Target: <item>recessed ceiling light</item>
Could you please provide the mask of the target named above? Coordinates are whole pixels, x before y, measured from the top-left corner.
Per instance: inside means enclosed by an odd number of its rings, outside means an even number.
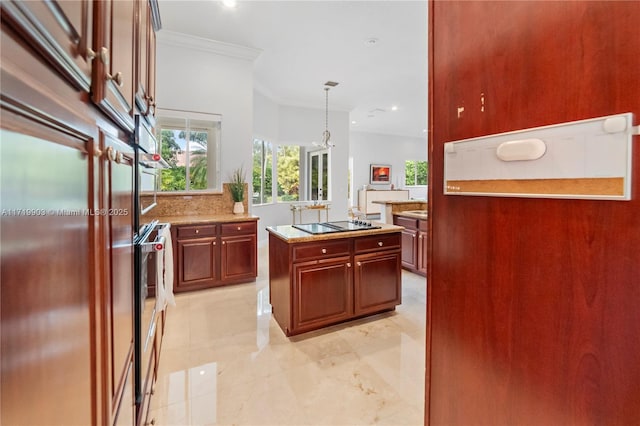
[[[237,5],[237,1],[235,0],[223,0],[222,2],[224,6],[225,6],[229,8],[235,8]]]
[[[366,39],[364,42],[365,45],[371,47],[376,45],[379,43],[379,39],[374,37],[373,37]]]
[[[351,124],[355,125],[356,124],[358,123],[354,120],[350,122],[352,123]]]
[[[395,105],[394,104],[391,108],[392,111],[397,111],[398,109],[399,108]]]
[[[422,132],[425,133],[427,132],[427,129],[423,129]]]

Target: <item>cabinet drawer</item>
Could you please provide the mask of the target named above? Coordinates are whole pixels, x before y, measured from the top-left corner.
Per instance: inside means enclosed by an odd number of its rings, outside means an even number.
[[[226,223],[221,225],[221,235],[226,236],[230,236],[242,234],[253,234],[257,233],[257,226],[255,221],[246,222]]]
[[[177,232],[177,237],[180,239],[190,238],[207,237],[216,236],[216,225],[195,225],[191,226],[184,226],[178,227]]]
[[[418,229],[418,219],[405,217],[397,216],[395,217],[394,218],[394,224],[405,227],[405,228],[414,229]]]
[[[350,253],[350,247],[349,240],[336,240],[332,241],[326,241],[315,243],[311,243],[299,245],[293,247],[293,260],[296,261],[317,258],[329,257],[333,256],[344,255],[348,256]]]
[[[401,245],[401,236],[400,231],[396,233],[384,234],[359,238],[355,239],[355,252],[363,252],[375,250],[383,250],[393,248],[399,248]]]

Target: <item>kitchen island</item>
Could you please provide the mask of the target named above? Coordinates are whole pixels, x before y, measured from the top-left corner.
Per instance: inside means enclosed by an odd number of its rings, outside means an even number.
[[[269,237],[269,269],[270,301],[274,318],[287,336],[296,335],[353,319],[395,309],[401,302],[401,235],[402,227],[388,224],[376,224],[379,228],[320,234],[311,234],[290,225],[268,227]]]

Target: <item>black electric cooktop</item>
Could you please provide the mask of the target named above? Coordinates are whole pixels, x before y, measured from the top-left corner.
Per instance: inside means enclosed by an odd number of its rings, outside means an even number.
[[[293,227],[311,234],[323,234],[341,232],[375,229],[381,228],[382,226],[374,225],[370,222],[358,220],[352,221],[340,221],[303,224],[294,224]]]

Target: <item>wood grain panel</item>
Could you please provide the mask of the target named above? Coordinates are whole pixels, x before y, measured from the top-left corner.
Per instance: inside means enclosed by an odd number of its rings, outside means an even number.
[[[640,41],[636,30],[640,17],[640,2],[430,2],[430,97],[429,137],[431,242],[428,278],[427,395],[425,422],[431,425],[551,425],[640,424],[640,363],[636,362],[640,347],[640,311],[636,306],[640,296],[640,177],[640,149],[633,153],[632,198],[631,202],[468,196],[443,196],[443,144],[448,141],[627,112],[640,116],[640,87],[638,80]]]
[[[25,133],[48,133],[48,139],[2,130],[0,153],[2,178],[2,207],[0,248],[1,302],[1,399],[0,423],[10,425],[34,425],[93,424],[92,400],[95,377],[92,364],[94,321],[92,300],[96,283],[91,277],[92,249],[90,233],[92,218],[83,214],[72,214],[93,207],[89,204],[90,140],[82,141],[57,132],[50,127],[24,121],[20,124]],[[19,119],[3,110],[3,127],[10,123],[17,124]]]

